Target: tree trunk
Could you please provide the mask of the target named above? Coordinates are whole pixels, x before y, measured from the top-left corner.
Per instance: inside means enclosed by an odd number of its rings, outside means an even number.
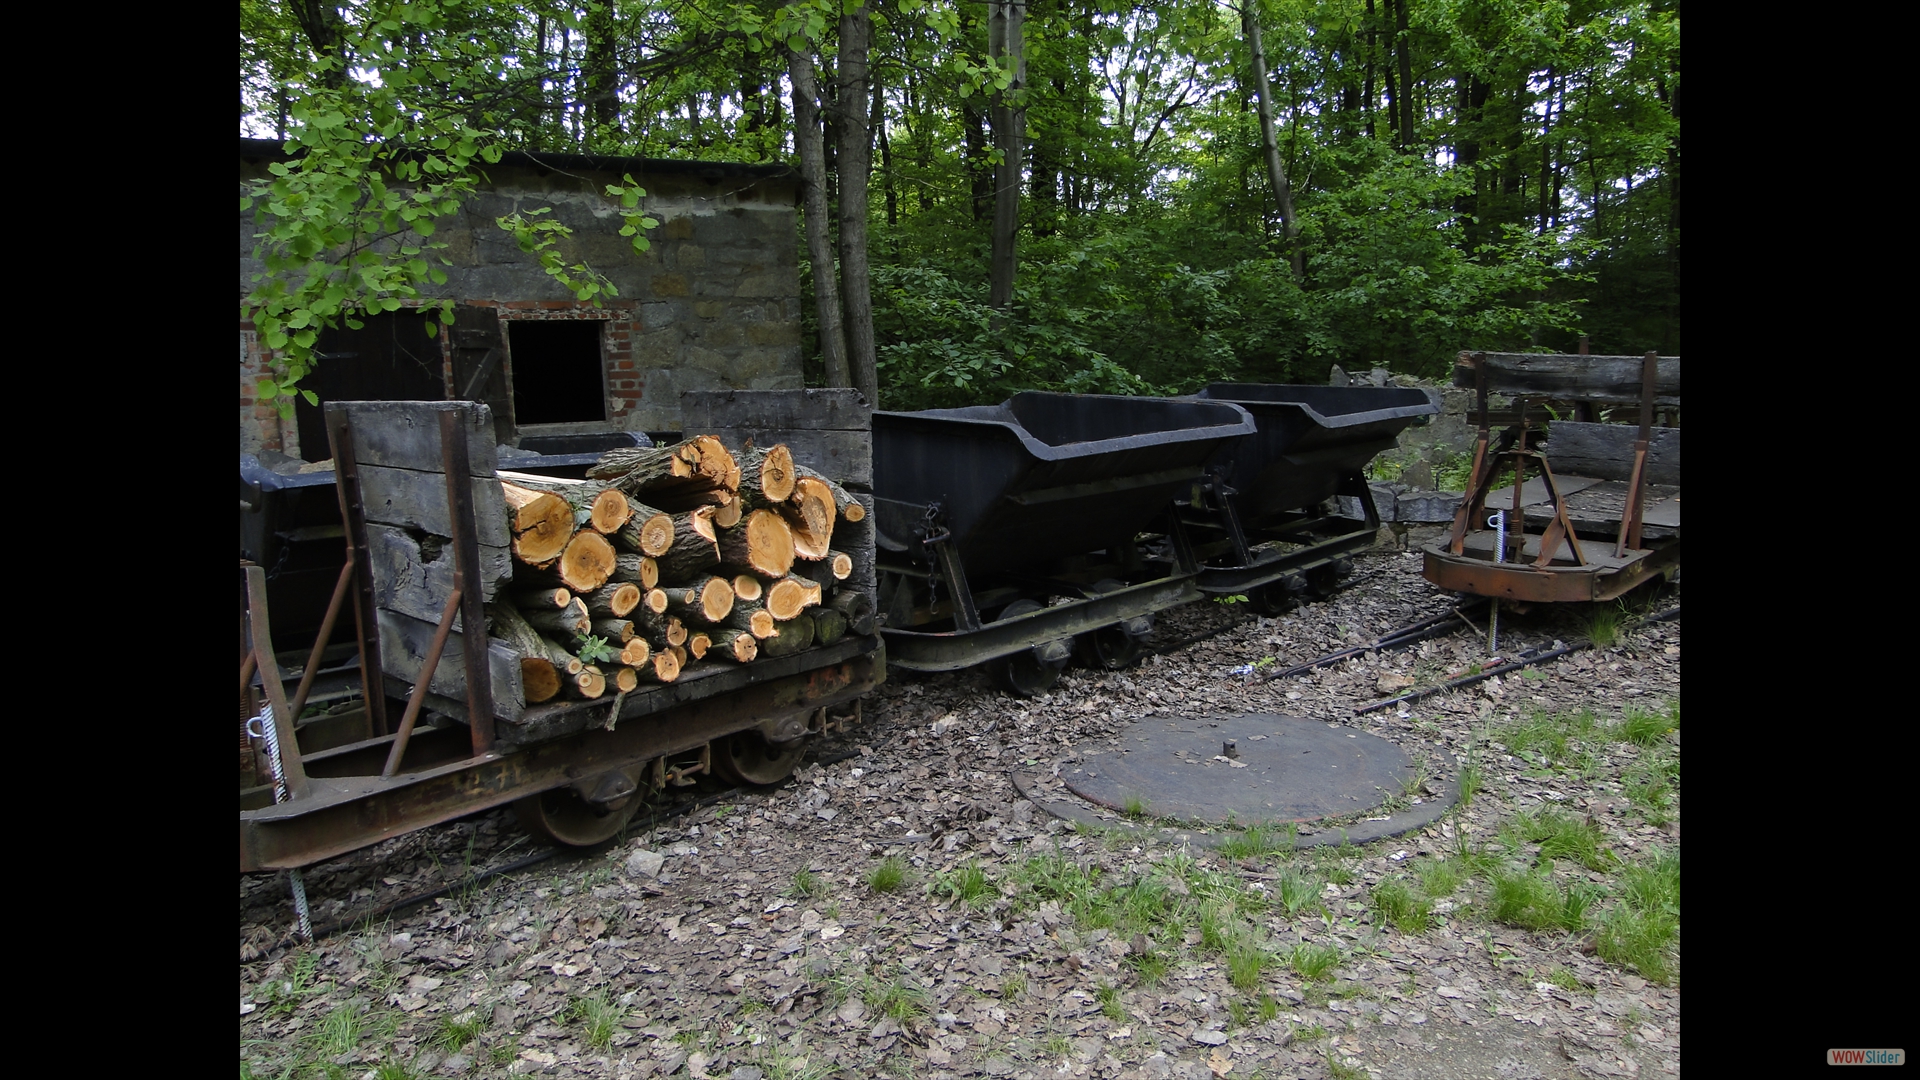
[[[994,141],[1000,157],[995,176],[995,199],[991,241],[989,305],[1004,315],[1013,301],[1016,271],[1025,111],[1024,105],[1016,104],[1025,87],[1027,78],[1023,36],[1023,24],[1027,6],[1025,0],[990,0],[989,27],[989,56],[1005,62],[1013,74],[1008,88],[995,94],[992,112]]]
[[[1398,104],[1399,116],[1397,148],[1404,149],[1415,139],[1414,121],[1411,39],[1408,27],[1407,0],[1388,0],[1395,22],[1395,49],[1399,74],[1400,91]]]
[[[839,180],[839,241],[845,330],[852,383],[868,403],[878,408],[877,371],[868,257],[868,193],[871,153],[871,138],[866,108],[869,45],[871,36],[871,7],[862,0],[859,6],[843,12],[839,20],[840,50],[835,119],[839,126],[838,166]]]
[[[834,387],[854,386],[848,362],[830,233],[823,137],[820,127],[817,86],[812,58],[808,54],[788,49],[789,74],[793,88],[793,106],[796,146],[802,171],[804,224],[827,386]]]
[[[1266,64],[1259,25],[1251,0],[1247,0],[1247,5],[1242,10],[1243,29],[1249,43],[1264,152],[1292,272],[1296,283],[1304,281],[1303,257],[1296,243],[1298,228],[1294,212],[1290,186],[1278,151]]]

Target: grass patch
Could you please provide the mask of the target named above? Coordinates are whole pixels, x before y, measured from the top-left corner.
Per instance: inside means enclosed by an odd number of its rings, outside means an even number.
[[[1674,947],[1678,937],[1680,910],[1680,862],[1678,852],[1655,851],[1647,860],[1625,867],[1620,876],[1620,901],[1601,922],[1595,943],[1598,954],[1609,962],[1632,967],[1649,980],[1664,984],[1672,983],[1675,973]]]
[[[1597,823],[1557,809],[1547,809],[1537,813],[1521,815],[1516,821],[1519,832],[1527,841],[1540,844],[1540,855],[1545,858],[1570,860],[1590,870],[1603,871],[1611,869],[1617,862],[1614,856],[1600,847],[1603,838]]]
[[[1543,874],[1532,872],[1503,872],[1493,874],[1491,884],[1491,915],[1496,921],[1530,930],[1560,929],[1577,932],[1586,925],[1586,914],[1597,896],[1597,890],[1580,884],[1564,891]]]
[[[1281,905],[1290,918],[1297,917],[1304,911],[1321,908],[1321,897],[1324,886],[1319,878],[1288,868],[1281,873],[1276,883],[1276,890]]]
[[[1658,710],[1650,712],[1637,709],[1629,709],[1616,729],[1615,734],[1618,739],[1645,748],[1657,745],[1664,741],[1668,733],[1679,727],[1679,706],[1677,702]]]
[[[1124,801],[1124,814],[1128,819],[1136,821],[1143,820],[1149,816],[1149,801],[1139,795],[1127,795]]]
[[[1257,988],[1264,971],[1273,961],[1273,957],[1250,933],[1239,936],[1228,945],[1226,955],[1230,984],[1243,992],[1250,992]]]
[[[267,999],[267,1013],[272,1016],[287,1016],[297,1010],[305,998],[320,992],[314,984],[317,971],[317,959],[314,953],[304,951],[294,954],[287,965],[285,977],[273,980],[262,988]]]
[[[889,856],[870,872],[867,880],[870,888],[877,892],[888,893],[898,890],[905,883],[906,863],[899,856]]]
[[[330,1011],[315,1031],[308,1036],[313,1055],[322,1061],[329,1061],[355,1050],[358,1046],[365,1027],[365,1018],[357,1005],[341,1005]]]
[[[861,996],[868,1007],[897,1021],[910,1021],[927,1015],[929,998],[926,990],[908,981],[904,973],[890,981],[868,980]]]
[[[1586,984],[1582,982],[1565,966],[1561,965],[1555,967],[1548,975],[1546,981],[1557,987],[1572,992],[1584,992],[1590,989]]]
[[[1016,972],[1004,977],[1001,982],[1000,993],[1004,1000],[1017,1001],[1024,995],[1027,989],[1027,980],[1024,973]]]
[[[1117,1022],[1125,1020],[1127,1015],[1120,999],[1120,991],[1114,985],[1101,985],[1096,990],[1095,996],[1101,1008],[1102,1013],[1110,1019]]]
[[[790,895],[805,898],[817,897],[825,894],[827,886],[821,876],[806,868],[802,868],[794,874],[788,891]]]
[[[1423,934],[1431,924],[1432,901],[1417,895],[1402,881],[1396,879],[1381,882],[1372,889],[1370,900],[1373,908],[1383,920],[1391,921],[1397,929],[1406,934]]]
[[[440,1021],[433,1040],[434,1044],[448,1054],[457,1052],[478,1037],[486,1028],[486,1021],[476,1011],[470,1011],[455,1017],[443,1017]]]
[[[1170,961],[1164,953],[1156,950],[1141,954],[1129,954],[1124,961],[1144,986],[1156,986],[1163,981],[1170,968]]]
[[[977,862],[969,861],[949,871],[942,872],[936,876],[932,889],[938,895],[949,896],[956,902],[971,907],[980,907],[991,901],[997,894],[997,890],[983,868]]]
[[[1290,966],[1302,978],[1312,981],[1317,981],[1330,977],[1342,960],[1338,950],[1331,947],[1302,942],[1295,946],[1288,958]]]
[[[1225,856],[1236,859],[1257,858],[1276,853],[1291,851],[1295,845],[1297,830],[1293,823],[1288,822],[1281,825],[1272,827],[1254,826],[1224,842],[1218,849]]]
[[[1458,890],[1464,878],[1461,865],[1453,859],[1422,860],[1418,868],[1423,890],[1428,897],[1437,898],[1449,896]]]
[[[568,1008],[568,1019],[581,1025],[583,1036],[589,1045],[596,1049],[605,1050],[610,1046],[622,1010],[603,991],[592,996],[575,998]]]
[[[1623,602],[1596,602],[1589,607],[1582,620],[1582,632],[1595,647],[1603,649],[1611,646],[1618,641],[1625,626],[1627,610]]]

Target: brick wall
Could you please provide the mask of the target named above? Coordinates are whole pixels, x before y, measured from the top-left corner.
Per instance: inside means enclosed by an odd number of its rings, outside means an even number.
[[[800,305],[796,219],[797,179],[780,167],[510,155],[488,171],[493,181],[458,213],[438,222],[436,238],[448,241],[448,282],[429,294],[499,311],[504,348],[509,324],[522,319],[603,319],[602,343],[608,420],[567,428],[680,429],[679,394],[685,390],[801,388]],[[494,221],[505,214],[552,206],[550,217],[574,228],[568,261],[585,261],[613,282],[619,297],[581,304],[550,278]],[[241,340],[241,450],[294,452],[297,441],[272,405],[258,402],[254,391],[263,366],[257,335],[243,322]],[[650,232],[651,250],[637,254],[617,231],[622,224],[617,203],[602,192],[629,172],[648,191],[643,208],[662,224]],[[240,223],[242,295],[261,266],[252,257],[254,223],[245,213]],[[242,142],[241,179],[262,176],[275,151],[261,144]],[[444,382],[452,386],[451,355],[444,362]],[[442,344],[450,354],[451,333],[443,330]],[[504,366],[512,378],[510,352]]]

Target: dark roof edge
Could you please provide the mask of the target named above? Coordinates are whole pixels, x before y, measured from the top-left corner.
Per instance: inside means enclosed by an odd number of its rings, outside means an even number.
[[[709,179],[747,178],[758,179],[800,179],[798,169],[786,164],[749,165],[741,163],[592,155],[552,152],[507,151],[499,164],[552,171],[587,170],[620,173],[630,172],[699,177]],[[286,160],[290,157],[278,140],[240,138],[240,156],[244,159]]]

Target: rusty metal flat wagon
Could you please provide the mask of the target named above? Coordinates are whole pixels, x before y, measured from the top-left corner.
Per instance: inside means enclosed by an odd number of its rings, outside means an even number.
[[[308,662],[297,689],[280,676],[285,655],[275,653],[268,568],[243,560],[242,711],[252,702],[251,743],[280,766],[247,782],[244,750],[240,816],[241,871],[301,867],[475,811],[511,804],[533,830],[559,843],[590,846],[618,834],[650,788],[683,783],[708,769],[740,782],[771,783],[792,771],[805,738],[835,723],[828,710],[852,704],[886,677],[882,639],[851,633],[832,644],[737,666],[694,667],[677,680],[602,699],[526,706],[513,650],[484,634],[485,603],[512,580],[490,410],[472,402],[329,403],[342,538],[351,555],[315,637],[318,661],[339,621],[347,619],[362,691],[357,701],[325,715],[303,716],[319,663]],[[868,453],[864,406],[842,402],[820,408],[816,391],[796,391],[789,404],[795,429],[845,422],[850,430],[811,432],[841,453]],[[724,420],[726,403],[717,403],[707,416]]]
[[[1455,384],[1475,387],[1480,421],[1471,482],[1447,537],[1424,547],[1425,577],[1443,589],[1523,603],[1608,601],[1678,567],[1680,559],[1679,428],[1655,426],[1656,414],[1678,415],[1680,358],[1462,353],[1456,368]],[[1635,424],[1574,421],[1530,412],[1532,404],[1544,399],[1590,408],[1600,404],[1638,407]],[[1520,421],[1495,437],[1488,422],[1488,396],[1496,392],[1514,397]]]

